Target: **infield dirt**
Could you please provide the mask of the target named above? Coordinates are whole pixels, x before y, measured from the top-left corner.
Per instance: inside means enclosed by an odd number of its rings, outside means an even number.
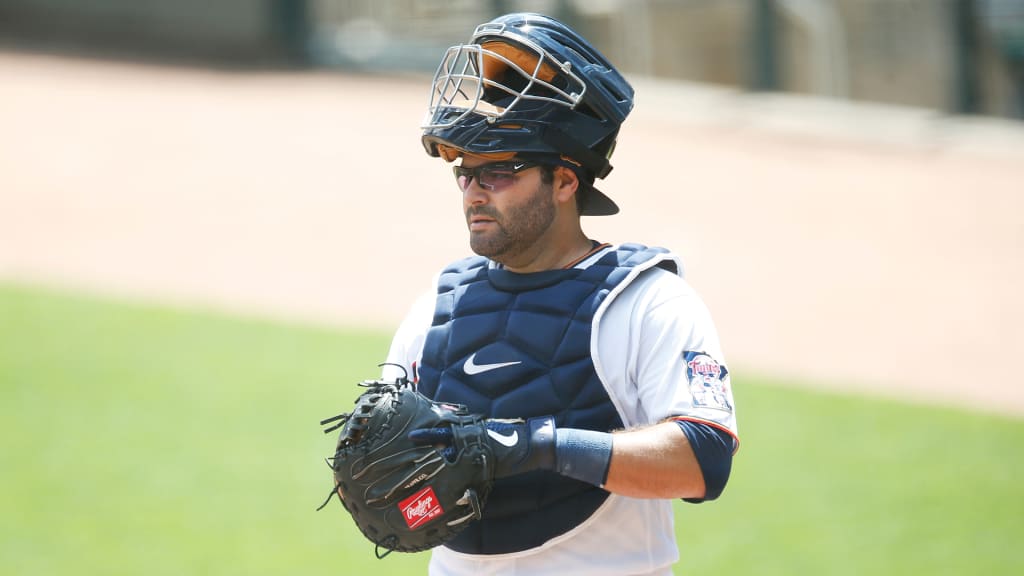
[[[709,303],[733,367],[794,381],[1013,414],[1024,414],[1024,380],[1015,368],[1024,351],[1024,128],[1014,122],[946,117],[929,111],[849,104],[780,95],[751,96],[722,89],[637,79],[637,107],[622,131],[612,174],[602,187],[623,209],[615,218],[586,218],[584,227],[594,239],[668,246],[684,257],[690,281]],[[111,294],[319,322],[393,328],[439,267],[468,253],[459,197],[447,169],[424,154],[418,139],[430,79],[318,73],[245,73],[159,67],[0,53],[0,279],[57,285]]]

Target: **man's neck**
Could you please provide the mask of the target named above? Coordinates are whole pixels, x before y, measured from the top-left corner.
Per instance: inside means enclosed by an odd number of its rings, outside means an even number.
[[[527,253],[521,254],[516,258],[506,261],[500,261],[508,271],[518,273],[529,273],[566,268],[576,263],[590,252],[593,247],[593,242],[580,231],[579,235],[574,235],[563,242],[539,242]]]

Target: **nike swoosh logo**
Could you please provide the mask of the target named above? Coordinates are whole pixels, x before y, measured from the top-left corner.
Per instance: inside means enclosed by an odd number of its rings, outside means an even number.
[[[491,429],[487,429],[487,434],[496,441],[506,447],[514,447],[518,442],[518,431],[514,431],[509,435],[502,435]]]
[[[519,364],[522,362],[520,361],[486,364],[475,364],[475,353],[466,360],[464,367],[464,372],[468,375],[474,375],[509,366]]]

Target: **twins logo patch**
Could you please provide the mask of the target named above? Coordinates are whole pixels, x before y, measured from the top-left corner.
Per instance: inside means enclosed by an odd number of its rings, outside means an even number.
[[[407,524],[410,529],[415,529],[427,523],[438,516],[443,514],[443,510],[432,488],[433,487],[427,486],[414,494],[398,503],[398,507],[402,513]]]
[[[726,367],[720,364],[712,357],[704,352],[686,351],[683,356],[691,395],[695,407],[711,408],[728,411],[732,411],[728,383],[728,371]]]

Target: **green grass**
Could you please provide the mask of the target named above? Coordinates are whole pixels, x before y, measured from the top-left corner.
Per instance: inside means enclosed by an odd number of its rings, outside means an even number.
[[[878,400],[793,390],[745,379],[735,382],[742,443],[728,488],[719,502],[677,507],[677,533],[683,557],[677,573],[700,573],[709,569],[724,574],[934,575],[1024,574],[1024,553],[1017,547],[1024,536],[1024,458],[1024,421]]]
[[[325,462],[334,440],[322,434],[316,421],[344,410],[354,398],[355,382],[375,375],[388,346],[387,334],[335,330],[124,303],[0,284],[0,445],[3,461],[0,501],[0,573],[14,575],[111,574],[425,574],[426,555],[393,554],[380,562],[336,502],[320,513],[313,511],[331,489]],[[677,504],[677,531],[682,558],[676,572],[734,574],[1024,574],[1024,554],[1015,547],[1024,535],[1023,461],[1024,421],[888,402],[787,389],[740,373],[735,382],[743,442],[728,489],[720,501],[699,505]]]

